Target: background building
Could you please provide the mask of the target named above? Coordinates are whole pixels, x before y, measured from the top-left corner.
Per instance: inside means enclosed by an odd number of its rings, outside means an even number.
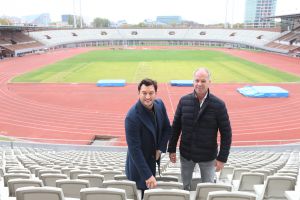
[[[267,18],[275,15],[276,6],[277,0],[246,0],[245,9],[245,19],[244,24],[245,22],[245,27],[252,28],[250,27],[258,28],[262,28],[275,27],[275,22],[273,18]]]
[[[50,17],[49,13],[43,13],[41,14],[33,15],[22,17],[22,22],[26,24],[30,24],[40,26],[48,26],[50,23]]]
[[[156,22],[162,24],[172,25],[175,24],[181,24],[182,20],[181,16],[157,16]]]

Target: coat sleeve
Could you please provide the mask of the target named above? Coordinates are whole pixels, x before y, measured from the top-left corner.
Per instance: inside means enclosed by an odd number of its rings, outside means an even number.
[[[125,120],[125,125],[126,139],[128,146],[128,150],[130,154],[130,158],[134,161],[133,162],[137,169],[140,176],[145,180],[149,178],[153,175],[148,165],[142,152],[141,143],[139,123],[137,123],[134,119],[127,116]]]
[[[162,135],[161,140],[159,144],[159,150],[164,153],[166,152],[167,145],[168,141],[170,138],[172,133],[171,130],[170,122],[167,114],[166,109],[163,102],[161,100],[161,105],[163,116],[162,131]]]
[[[173,153],[177,152],[176,151],[176,148],[178,140],[180,136],[182,128],[181,120],[182,112],[182,104],[181,100],[180,100],[177,107],[173,121],[172,126],[172,134],[171,138],[169,142],[168,148],[168,152]]]
[[[229,118],[225,104],[221,104],[223,105],[219,110],[218,114],[217,115],[219,129],[221,138],[220,143],[220,150],[216,160],[218,160],[222,162],[227,162],[231,145],[232,139],[232,132]]]

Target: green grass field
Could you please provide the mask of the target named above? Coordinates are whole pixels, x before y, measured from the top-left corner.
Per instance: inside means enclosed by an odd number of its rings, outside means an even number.
[[[194,70],[200,66],[204,66],[210,69],[213,75],[211,80],[216,83],[265,83],[288,82],[300,82],[300,77],[276,70],[229,55],[218,51],[202,50],[99,50],[86,53],[67,59],[20,76],[13,79],[12,82],[26,82],[49,83],[95,83],[101,79],[124,79],[129,83],[135,83],[146,77],[152,78],[161,83],[173,80],[183,80],[192,79],[192,74]]]

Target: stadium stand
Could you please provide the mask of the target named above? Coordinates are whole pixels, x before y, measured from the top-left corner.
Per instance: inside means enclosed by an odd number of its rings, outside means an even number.
[[[11,56],[20,56],[26,53],[31,53],[39,49],[45,48],[44,47],[44,45],[36,40],[35,40],[29,36],[18,30],[13,30],[15,29],[9,30],[1,30],[0,28],[0,46],[2,50],[2,54],[6,56],[8,55]]]
[[[126,148],[94,147],[86,147],[67,145],[51,145],[30,143],[26,143],[12,146],[10,142],[0,142],[0,168],[3,172],[0,179],[1,200],[11,200],[15,189],[18,200],[26,197],[25,192],[33,196],[48,194],[50,199],[55,198],[55,199],[82,198],[91,199],[104,196],[118,191],[118,194],[112,195],[111,200],[115,196],[125,199],[136,199],[135,194],[140,192],[135,187],[134,182],[128,181],[113,180],[103,181],[106,171],[113,171],[112,166],[117,169],[124,168],[124,161],[126,157]],[[299,146],[282,146],[271,147],[264,148],[252,147],[248,147],[233,148],[226,165],[230,172],[219,175],[217,177],[216,183],[199,183],[194,191],[185,191],[178,189],[155,189],[149,191],[147,197],[145,192],[145,199],[165,199],[170,198],[175,199],[174,194],[176,194],[176,198],[196,200],[203,198],[207,195],[212,197],[213,192],[198,192],[207,185],[211,186],[215,188],[219,186],[225,187],[228,192],[218,192],[220,200],[220,193],[223,193],[222,198],[226,197],[231,198],[235,197],[239,194],[246,194],[252,198],[254,196],[261,199],[268,199],[274,196],[279,199],[285,198],[290,195],[299,193],[300,189],[299,169],[300,165],[300,150]],[[167,172],[173,173],[180,176],[180,161],[174,164],[169,161],[168,155],[163,154],[161,162],[161,168],[162,173]],[[77,175],[77,179],[70,179],[63,171],[64,168],[71,169],[76,172],[81,171],[90,171],[95,168],[99,174],[85,174]],[[14,182],[20,182],[20,184],[43,183],[42,187],[37,188],[29,187],[19,187],[14,189],[10,185]],[[183,186],[178,177],[173,177],[172,182],[167,182],[159,183],[160,187],[168,185],[172,187]],[[21,173],[24,179],[13,179],[21,174],[13,173],[17,169],[28,172],[25,174]],[[92,188],[93,186],[104,187],[114,187],[123,188],[123,190],[113,190],[101,188]],[[266,180],[264,180],[264,174],[252,171],[264,171],[268,172]],[[199,178],[199,169],[195,168],[194,178]],[[44,172],[60,172],[59,167],[61,170],[61,174],[42,173]],[[45,179],[47,176],[52,178],[48,184]],[[227,181],[224,183],[222,177],[226,177]],[[69,186],[76,183],[78,187]],[[120,175],[125,175],[122,170]],[[66,184],[61,187],[60,183]],[[4,182],[8,182],[5,187]],[[54,181],[58,185],[53,185]],[[254,191],[258,191],[257,195]],[[47,199],[44,195],[43,199]]]
[[[264,46],[268,43],[281,36],[281,34],[277,32],[256,30],[244,30],[222,29],[84,29],[82,30],[54,30],[30,32],[29,35],[38,41],[46,45],[50,48],[86,46],[96,46],[131,45],[143,46],[159,45],[171,45],[204,46],[204,45],[211,46],[219,46],[242,47],[248,47],[268,50],[269,48]],[[76,37],[72,34],[76,33]]]
[[[281,26],[282,36],[274,40],[267,44],[266,43],[266,47],[270,47],[269,48],[281,50],[286,52],[293,56],[300,57],[300,14],[293,14],[289,15],[275,16],[269,18],[280,18],[281,20]]]
[[[22,55],[27,53],[42,52],[46,49],[69,48],[77,47],[106,46],[118,49],[126,48],[132,46],[206,46],[232,48],[241,48],[254,49],[275,52],[285,54],[289,54],[298,55],[300,46],[299,31],[300,27],[296,27],[291,30],[281,30],[281,32],[273,30],[228,29],[208,28],[198,29],[110,29],[66,29],[56,30],[44,28],[22,27],[8,27],[0,27],[0,52],[1,56],[12,56]]]

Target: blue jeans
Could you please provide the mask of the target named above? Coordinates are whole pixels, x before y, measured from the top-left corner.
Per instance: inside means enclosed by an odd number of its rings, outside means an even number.
[[[183,184],[184,190],[190,190],[191,188],[191,182],[195,165],[198,164],[200,169],[201,179],[202,182],[209,182],[213,183],[214,182],[215,172],[215,160],[204,162],[202,162],[196,163],[191,160],[188,160],[180,156],[181,168],[181,176]]]

